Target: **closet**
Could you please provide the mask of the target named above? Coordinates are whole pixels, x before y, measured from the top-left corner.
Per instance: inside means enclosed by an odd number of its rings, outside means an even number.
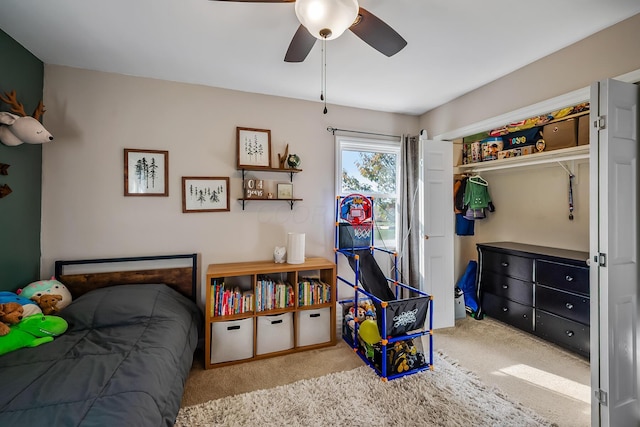
[[[470,259],[476,259],[476,244],[490,242],[514,242],[588,252],[590,301],[590,350],[593,425],[635,425],[640,408],[639,388],[640,374],[637,363],[638,309],[638,238],[640,228],[638,224],[639,183],[637,169],[638,147],[638,108],[640,93],[637,85],[613,80],[604,80],[584,89],[553,100],[558,106],[569,105],[568,98],[580,102],[590,98],[590,146],[581,146],[528,156],[499,160],[482,165],[455,168],[456,173],[480,173],[488,181],[496,212],[477,228],[474,236],[457,237],[454,241],[457,279]],[[436,137],[455,140],[465,135],[452,133]],[[573,184],[573,211],[570,210],[569,183]],[[539,105],[528,109],[534,115],[542,112]],[[425,250],[425,261],[431,255]]]

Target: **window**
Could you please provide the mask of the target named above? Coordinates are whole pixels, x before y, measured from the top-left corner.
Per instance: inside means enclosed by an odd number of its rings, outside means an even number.
[[[401,151],[400,141],[376,140],[351,138],[343,136],[336,136],[337,194],[343,196],[356,193],[374,197],[374,217],[375,221],[374,244],[392,250],[397,249],[397,244],[400,216],[399,211]]]

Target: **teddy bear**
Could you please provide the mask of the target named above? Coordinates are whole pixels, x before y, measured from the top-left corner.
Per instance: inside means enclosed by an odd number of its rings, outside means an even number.
[[[10,331],[9,325],[15,325],[19,323],[23,318],[23,309],[22,305],[16,302],[10,302],[6,303],[0,304],[0,336],[6,336]]]
[[[55,279],[55,277],[51,277],[51,279],[33,282],[23,288],[18,290],[16,293],[21,296],[35,301],[34,297],[40,297],[44,295],[57,295],[61,296],[61,300],[59,300],[55,306],[58,311],[61,310],[70,304],[72,300],[71,294],[64,284]]]
[[[47,315],[56,314],[59,310],[57,304],[63,299],[61,295],[53,294],[43,294],[39,296],[33,296],[32,300],[36,302],[41,309],[43,314]]]
[[[22,297],[13,292],[5,291],[0,291],[0,304],[3,304],[11,302],[18,303],[22,305],[23,311],[23,317],[29,316],[33,314],[38,314],[42,313],[42,311],[35,301],[24,297]]]

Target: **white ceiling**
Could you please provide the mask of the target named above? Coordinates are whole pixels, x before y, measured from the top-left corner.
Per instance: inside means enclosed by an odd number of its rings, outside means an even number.
[[[201,0],[1,0],[0,5],[0,27],[45,63],[218,87],[309,100],[319,100],[321,84],[321,43],[317,42],[304,63],[286,63],[282,60],[298,24],[293,3],[243,3]],[[417,115],[423,113],[635,14],[640,13],[640,0],[540,0],[534,1],[494,0],[360,0],[360,5],[390,25],[406,39],[409,45],[390,59],[375,50],[348,31],[338,39],[327,42],[327,103]]]

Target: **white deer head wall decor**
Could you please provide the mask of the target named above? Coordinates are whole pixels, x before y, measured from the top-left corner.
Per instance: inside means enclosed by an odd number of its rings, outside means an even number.
[[[11,112],[0,112],[0,142],[8,146],[16,146],[23,143],[34,144],[41,144],[53,140],[53,136],[44,127],[39,120],[41,115],[46,111],[41,100],[32,116],[27,116],[24,109],[23,105],[17,101],[16,91],[12,91],[9,93],[5,93],[5,96],[0,95],[0,100],[11,107]]]

